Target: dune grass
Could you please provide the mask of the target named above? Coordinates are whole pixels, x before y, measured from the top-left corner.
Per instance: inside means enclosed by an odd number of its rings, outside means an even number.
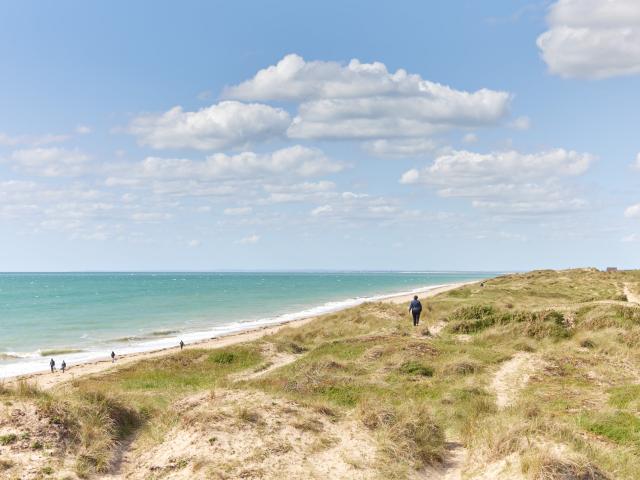
[[[457,441],[472,451],[476,467],[506,458],[516,458],[522,477],[536,479],[634,479],[640,469],[640,352],[640,308],[623,301],[624,286],[640,291],[640,272],[603,273],[592,269],[557,271],[541,271],[505,276],[453,290],[425,302],[425,320],[430,326],[442,321],[447,325],[437,337],[424,335],[424,326],[414,330],[402,304],[374,303],[324,316],[298,328],[284,328],[276,334],[246,344],[214,350],[193,348],[174,354],[141,361],[98,376],[82,378],[55,392],[37,392],[27,385],[3,394],[37,401],[44,415],[65,426],[68,432],[69,455],[76,455],[77,473],[87,476],[108,470],[116,443],[136,432],[147,441],[160,441],[181,413],[174,406],[187,396],[220,388],[262,391],[272,396],[290,399],[321,412],[333,421],[353,417],[378,442],[377,463],[381,478],[407,478],[415,471],[444,462],[447,441]],[[514,406],[498,409],[491,381],[501,366],[518,352],[528,352],[542,365],[515,396]],[[278,352],[296,356],[295,361],[250,380],[234,381],[234,373],[259,370],[271,362],[262,356],[268,343]],[[262,413],[243,406],[237,413],[239,421],[260,425]],[[313,432],[317,426],[298,421],[298,428]]]

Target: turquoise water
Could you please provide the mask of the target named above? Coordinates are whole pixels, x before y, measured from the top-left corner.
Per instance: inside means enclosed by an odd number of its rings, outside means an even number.
[[[42,359],[48,350],[74,349],[80,352],[54,355],[60,361],[64,356],[68,363],[85,361],[102,356],[114,349],[121,353],[146,350],[172,345],[181,338],[188,342],[249,328],[254,326],[298,318],[357,304],[367,298],[467,280],[490,277],[491,273],[368,273],[74,273],[0,274],[0,377],[35,371],[47,366],[48,358]]]

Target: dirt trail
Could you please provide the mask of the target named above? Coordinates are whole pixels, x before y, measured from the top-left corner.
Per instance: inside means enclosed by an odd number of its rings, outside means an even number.
[[[536,355],[526,352],[518,352],[509,360],[503,364],[496,374],[492,382],[492,387],[496,395],[496,401],[498,408],[503,409],[513,404],[517,397],[521,389],[525,387],[531,375],[541,367],[542,362]]]
[[[442,467],[435,469],[429,469],[426,473],[425,478],[436,480],[462,480],[463,467],[467,461],[468,455],[468,450],[460,443],[455,441],[451,441],[446,443],[447,457]]]
[[[627,283],[625,284],[624,285],[624,293],[626,296],[629,303],[631,303],[640,304],[640,294],[639,294],[632,292],[628,283]]]
[[[250,371],[242,372],[231,377],[232,380],[239,381],[252,380],[263,376],[279,368],[294,362],[301,356],[284,352],[278,352],[272,343],[267,343],[262,350],[262,354],[265,359],[265,362],[262,369]]]

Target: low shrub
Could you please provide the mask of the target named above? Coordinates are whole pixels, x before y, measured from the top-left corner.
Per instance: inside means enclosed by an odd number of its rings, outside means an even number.
[[[415,361],[405,361],[400,367],[400,372],[404,374],[429,377],[433,376],[434,371],[431,367]]]

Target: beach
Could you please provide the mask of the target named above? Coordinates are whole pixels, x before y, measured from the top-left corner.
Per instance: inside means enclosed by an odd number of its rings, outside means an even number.
[[[121,355],[117,355],[117,360],[113,363],[109,357],[99,360],[89,361],[73,365],[68,365],[65,373],[60,372],[58,363],[56,372],[52,373],[47,369],[48,358],[42,358],[43,371],[29,374],[10,377],[4,379],[5,384],[12,385],[20,381],[26,381],[36,384],[39,388],[48,389],[65,382],[68,382],[83,376],[101,373],[120,367],[130,365],[136,361],[164,356],[180,350],[179,344],[175,346]],[[237,333],[224,334],[216,337],[195,341],[185,346],[185,348],[194,347],[211,349],[225,347],[255,340],[268,335],[274,334],[284,327],[299,327],[313,321],[318,316],[310,316],[291,320],[284,320],[277,324],[252,327]],[[459,282],[447,285],[427,287],[394,295],[383,296],[378,300],[396,304],[409,302],[416,294],[421,298],[429,298],[444,292],[475,282]],[[353,308],[353,304],[347,304],[340,309]]]
[[[74,366],[67,373],[35,374],[5,382],[0,391],[0,466],[10,478],[86,478],[141,480],[163,477],[171,480],[317,478],[374,480],[388,478],[527,480],[537,478],[636,479],[640,461],[636,455],[640,324],[640,271],[605,273],[592,268],[558,271],[545,270],[431,287],[418,292],[425,310],[419,326],[413,326],[407,308],[412,295],[406,292],[317,315],[196,342],[179,351],[179,346],[123,356],[114,363],[107,359]]]

